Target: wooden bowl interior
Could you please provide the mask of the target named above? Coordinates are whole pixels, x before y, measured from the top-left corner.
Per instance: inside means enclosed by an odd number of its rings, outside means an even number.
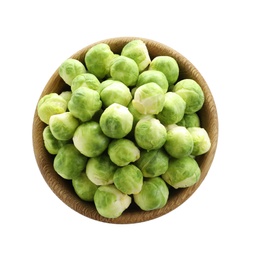
[[[55,194],[66,204],[71,208],[81,214],[89,218],[99,221],[110,223],[124,224],[131,223],[136,223],[150,220],[161,216],[175,209],[188,199],[197,189],[203,181],[207,174],[212,163],[216,150],[218,138],[218,120],[216,106],[213,97],[209,88],[203,77],[193,65],[184,57],[180,53],[165,45],[152,40],[140,38],[145,42],[148,48],[151,59],[160,55],[169,55],[177,60],[180,70],[179,79],[190,78],[195,80],[199,83],[203,90],[205,95],[205,102],[199,113],[201,124],[207,131],[211,140],[212,145],[210,150],[204,155],[198,157],[197,161],[201,169],[201,178],[196,184],[188,188],[175,190],[170,188],[170,194],[168,202],[164,208],[146,212],[139,209],[134,203],[119,217],[115,219],[110,219],[100,216],[96,210],[93,203],[82,201],[76,194],[73,189],[71,182],[63,179],[53,170],[53,156],[48,153],[44,147],[42,136],[42,132],[46,125],[40,120],[35,109],[32,133],[34,152],[39,169],[46,182]],[[58,75],[58,68],[51,77],[43,90],[39,99],[46,94],[54,92],[60,93],[64,90],[68,90],[69,88]],[[122,48],[126,43],[136,38],[130,37],[121,37],[99,41],[109,44],[113,52],[120,53]],[[83,61],[86,53],[92,46],[100,42],[97,42],[82,49],[70,57]]]

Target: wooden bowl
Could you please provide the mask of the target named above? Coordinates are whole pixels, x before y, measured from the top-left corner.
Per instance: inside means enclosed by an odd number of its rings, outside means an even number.
[[[71,182],[64,179],[57,174],[53,168],[53,156],[48,153],[45,148],[42,137],[43,130],[46,125],[40,120],[35,109],[32,135],[34,152],[37,163],[42,175],[49,186],[52,190],[64,203],[77,212],[89,218],[102,222],[122,224],[142,222],[157,218],[175,209],[187,200],[197,189],[203,181],[207,174],[214,158],[216,150],[218,138],[218,120],[216,106],[211,92],[205,80],[196,68],[188,60],[175,50],[165,45],[150,39],[139,38],[146,43],[151,59],[160,55],[169,55],[177,60],[180,70],[179,79],[189,78],[197,81],[202,88],[205,96],[205,102],[202,108],[199,112],[201,122],[201,126],[205,128],[209,135],[212,144],[210,150],[205,154],[198,157],[197,161],[201,169],[201,178],[195,185],[184,189],[170,190],[170,195],[166,206],[160,209],[146,212],[141,210],[133,203],[120,217],[113,219],[105,218],[99,215],[93,203],[83,201],[75,193]],[[46,94],[54,92],[59,93],[66,89],[66,85],[60,77],[57,69],[51,77],[43,90],[39,99]],[[117,38],[113,38],[100,41],[108,44],[114,53],[120,53],[123,46],[130,41],[138,38],[130,37],[121,37]],[[86,53],[92,46],[100,42],[96,42],[80,50],[70,57],[83,61]]]

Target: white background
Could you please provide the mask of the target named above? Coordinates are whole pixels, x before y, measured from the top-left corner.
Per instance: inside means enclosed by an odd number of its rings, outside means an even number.
[[[0,116],[1,120],[0,135],[1,166],[0,193],[0,259],[7,259],[125,259],[233,259],[253,259],[254,224],[253,153],[254,141],[253,136],[254,40],[253,29],[254,23],[253,2],[245,0],[217,1],[164,1],[160,0],[152,1],[100,1],[96,0],[86,1],[55,1],[9,0],[0,2]],[[214,161],[206,178],[195,194],[181,206],[172,212],[157,219],[139,224],[125,225],[106,224],[85,217],[75,212],[58,199],[44,181],[35,161],[32,144],[32,123],[34,111],[40,94],[48,80],[61,62],[83,47],[96,41],[118,36],[135,36],[153,39],[174,48],[190,60],[197,68],[206,80],[212,92],[217,105],[219,120],[219,141]]]

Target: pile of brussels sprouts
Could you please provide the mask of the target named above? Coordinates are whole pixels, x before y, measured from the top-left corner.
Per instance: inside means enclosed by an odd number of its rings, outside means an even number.
[[[133,200],[144,212],[164,207],[168,201],[169,190],[188,187],[194,184],[199,180],[201,171],[194,157],[205,153],[210,149],[211,143],[206,130],[200,126],[200,122],[197,112],[202,108],[204,101],[204,94],[198,83],[191,79],[178,80],[179,68],[175,59],[168,56],[158,56],[151,60],[146,44],[138,39],[129,42],[124,46],[120,54],[113,53],[108,44],[99,43],[89,49],[85,55],[83,62],[71,58],[64,61],[59,68],[59,75],[70,88],[62,93],[51,93],[44,96],[39,100],[37,108],[39,118],[46,124],[43,134],[44,145],[48,152],[54,156],[53,166],[56,172],[63,178],[71,181],[76,194],[83,200],[93,202],[99,214],[104,217],[111,218],[117,218],[128,208]]]

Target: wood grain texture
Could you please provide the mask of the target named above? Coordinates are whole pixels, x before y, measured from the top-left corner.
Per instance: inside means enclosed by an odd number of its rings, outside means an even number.
[[[145,42],[149,51],[151,58],[161,55],[169,55],[177,60],[180,70],[179,79],[189,78],[197,81],[204,91],[205,97],[205,102],[202,108],[199,112],[202,127],[206,129],[211,140],[211,149],[204,155],[198,157],[197,161],[201,169],[201,177],[198,183],[188,188],[175,190],[170,188],[170,194],[168,202],[164,208],[147,212],[140,210],[137,206],[133,204],[119,217],[115,219],[110,219],[100,216],[92,203],[82,201],[74,192],[71,182],[63,179],[53,170],[53,156],[48,153],[44,147],[42,136],[43,129],[46,125],[40,120],[35,107],[32,134],[34,153],[40,172],[48,185],[56,195],[61,200],[71,208],[81,214],[87,217],[98,221],[110,223],[122,224],[143,222],[157,218],[175,209],[187,200],[197,189],[201,185],[209,170],[215,155],[218,139],[218,118],[216,106],[211,92],[206,82],[202,76],[192,63],[175,50],[163,44],[149,39],[139,38]],[[54,92],[60,93],[64,90],[68,89],[66,85],[58,75],[58,69],[56,69],[43,90],[38,100],[46,94]],[[99,41],[109,44],[113,52],[120,53],[123,46],[131,40],[138,38],[136,37],[120,37]],[[70,57],[83,61],[86,53],[92,46],[100,42],[96,42],[80,50]]]

